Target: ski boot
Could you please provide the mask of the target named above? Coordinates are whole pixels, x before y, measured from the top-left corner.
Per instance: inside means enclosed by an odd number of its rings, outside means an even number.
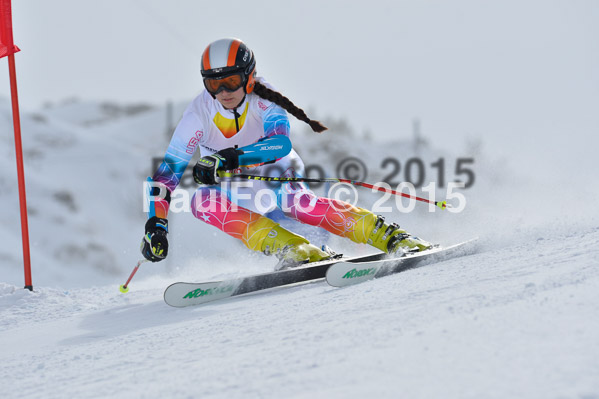
[[[283,270],[289,268],[298,266],[306,263],[319,261],[328,259],[336,254],[324,245],[323,250],[309,243],[309,241],[303,237],[287,230],[279,225],[276,225],[269,233],[263,241],[261,250],[267,255],[273,254],[279,259],[279,263],[275,266],[275,270]]]
[[[367,243],[388,254],[396,256],[402,256],[406,253],[415,252],[419,252],[433,247],[433,245],[415,236],[412,236],[404,230],[399,228],[398,224],[386,224],[383,216],[377,216],[375,226],[368,239]]]

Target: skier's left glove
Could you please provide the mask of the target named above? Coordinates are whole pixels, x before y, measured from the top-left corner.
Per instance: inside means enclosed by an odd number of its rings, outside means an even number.
[[[233,148],[227,148],[205,157],[201,158],[196,164],[193,169],[193,176],[196,183],[201,184],[214,185],[219,183],[220,181],[217,171],[220,170],[232,170],[239,167],[239,155],[243,154],[243,151]]]
[[[154,216],[147,220],[145,227],[145,235],[141,244],[141,251],[143,256],[150,261],[157,262],[165,259],[168,253],[168,242],[167,238],[168,228],[168,220]]]

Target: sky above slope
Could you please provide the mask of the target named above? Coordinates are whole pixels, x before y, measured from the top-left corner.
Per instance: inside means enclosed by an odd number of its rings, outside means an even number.
[[[22,50],[17,59],[21,107],[29,109],[70,97],[164,104],[167,100],[184,101],[193,98],[202,88],[199,72],[200,54],[209,42],[228,35],[242,38],[257,55],[258,72],[299,105],[307,109],[314,118],[329,116],[347,119],[357,132],[369,130],[374,137],[384,139],[411,135],[413,118],[420,118],[423,132],[441,145],[451,146],[467,137],[482,137],[493,144],[508,141],[531,148],[541,137],[545,143],[560,142],[565,135],[581,140],[599,130],[599,117],[595,107],[599,104],[599,3],[594,1],[514,1],[488,2],[472,1],[328,1],[282,2],[259,0],[250,3],[241,1],[215,2],[176,1],[168,4],[155,0],[110,0],[99,2],[29,0],[12,3],[15,40]],[[6,62],[0,63],[0,96],[8,96],[9,91]]]

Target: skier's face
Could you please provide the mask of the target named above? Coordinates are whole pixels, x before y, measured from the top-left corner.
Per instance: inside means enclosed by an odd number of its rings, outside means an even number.
[[[233,109],[239,106],[245,95],[243,88],[242,87],[233,92],[229,92],[225,90],[222,91],[215,96],[218,101],[227,109]]]

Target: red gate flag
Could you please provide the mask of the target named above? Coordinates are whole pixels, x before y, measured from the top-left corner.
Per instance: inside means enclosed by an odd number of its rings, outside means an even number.
[[[12,28],[11,7],[11,0],[0,0],[0,58],[11,55],[21,50],[18,47],[14,45],[13,38]]]
[[[21,50],[13,44],[11,5],[11,0],[0,0],[0,58],[7,56],[8,60],[11,95],[13,122],[15,137],[15,144],[20,205],[22,241],[23,247],[23,257],[25,277],[25,289],[33,290],[31,275],[29,239],[28,227],[23,158],[18,100],[15,60],[14,52],[15,53]]]

